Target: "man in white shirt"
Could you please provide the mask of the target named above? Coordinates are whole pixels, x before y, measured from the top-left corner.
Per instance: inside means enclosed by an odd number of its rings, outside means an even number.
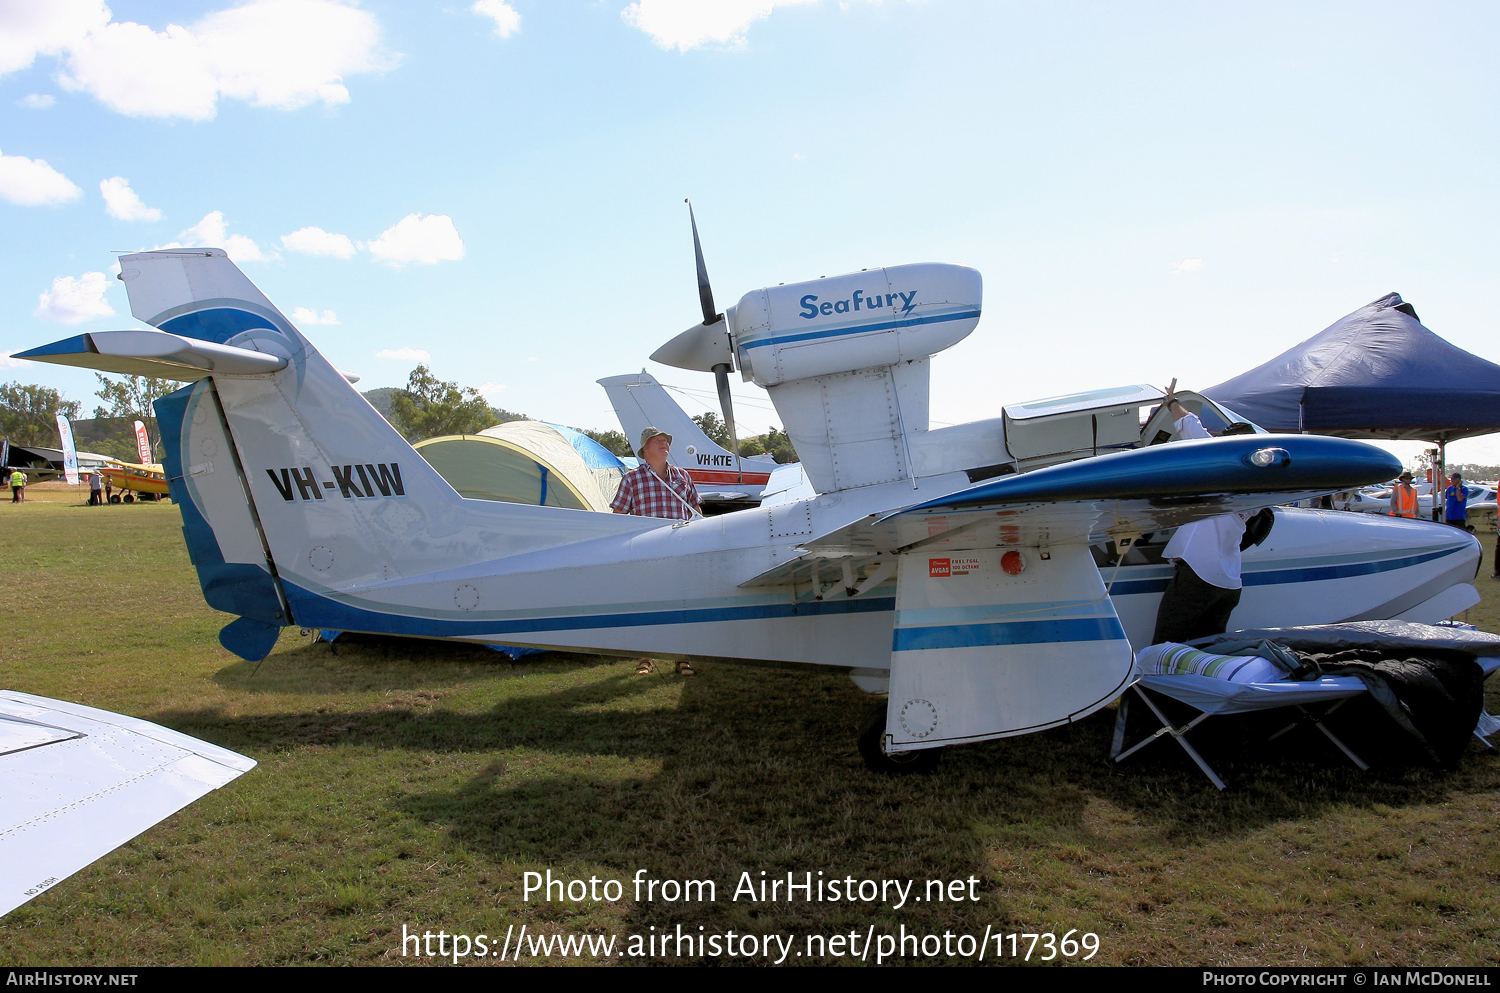
[[[1163,551],[1163,558],[1174,561],[1175,571],[1160,603],[1152,643],[1183,642],[1196,638],[1225,632],[1231,614],[1241,598],[1241,543],[1250,514],[1237,513],[1202,520],[1179,527]],[[1196,417],[1170,396],[1168,403],[1180,441],[1212,437]]]

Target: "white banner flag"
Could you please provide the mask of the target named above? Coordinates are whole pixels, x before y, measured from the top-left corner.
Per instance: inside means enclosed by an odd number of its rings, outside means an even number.
[[[138,420],[133,422],[138,447],[138,451],[141,464],[152,464],[151,448],[146,429],[142,421]]]
[[[66,482],[70,485],[78,485],[78,472],[77,455],[70,424],[66,416],[59,413],[56,418],[63,452],[64,471]]]

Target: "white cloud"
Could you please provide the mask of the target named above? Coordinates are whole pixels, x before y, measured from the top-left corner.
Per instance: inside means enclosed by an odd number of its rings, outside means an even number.
[[[29,19],[10,11],[23,6],[76,8],[74,17],[28,17],[32,21],[48,21],[27,29],[19,39],[0,41],[0,65],[27,66],[37,53],[62,55],[66,69],[57,79],[66,90],[87,92],[115,110],[126,115],[204,120],[215,117],[219,99],[239,99],[258,106],[292,111],[318,101],[329,106],[350,102],[345,76],[384,71],[395,63],[379,51],[380,27],[373,15],[339,0],[257,0],[210,14],[189,27],[169,23],[162,32],[132,21],[112,22],[108,9],[97,0],[53,0],[32,4],[0,1],[0,39],[6,39],[6,19]]]
[[[103,27],[110,20],[110,12],[102,0],[21,0],[21,2],[0,2],[0,76],[30,66],[37,55],[57,55],[92,31]]]
[[[1202,269],[1205,264],[1205,260],[1201,258],[1186,258],[1173,266],[1170,271],[1173,275],[1177,275],[1195,272]]]
[[[43,160],[0,154],[0,197],[22,206],[52,205],[73,201],[82,195],[82,190]]]
[[[32,365],[31,361],[13,358],[14,351],[8,351],[6,352],[0,352],[0,368],[16,368],[27,367]]]
[[[520,17],[517,11],[504,0],[476,0],[469,9],[473,13],[491,18],[495,26],[495,32],[498,37],[505,38],[519,30]]]
[[[282,247],[290,251],[317,256],[329,256],[344,259],[352,257],[356,250],[355,244],[345,235],[328,232],[318,227],[308,226],[282,236],[281,241]]]
[[[38,307],[34,312],[35,316],[62,323],[75,324],[97,318],[113,316],[116,312],[103,297],[110,283],[104,273],[98,271],[85,273],[78,277],[65,276],[54,279],[51,289],[40,294]]]
[[[476,389],[480,396],[487,397],[501,393],[508,389],[508,384],[504,383],[487,382]]]
[[[431,361],[431,355],[426,350],[408,347],[404,347],[397,349],[385,349],[376,353],[375,358],[380,359],[388,359],[409,362],[426,363]]]
[[[315,309],[299,307],[294,309],[291,315],[292,321],[299,326],[310,325],[336,325],[340,324],[335,311],[325,310],[320,313]]]
[[[622,17],[630,25],[648,34],[659,47],[683,51],[709,44],[739,46],[745,43],[747,31],[754,22],[768,17],[776,8],[811,2],[817,0],[718,0],[712,3],[701,0],[637,0],[622,10]]]
[[[55,97],[49,94],[40,94],[32,93],[16,101],[16,105],[23,108],[40,110],[49,108],[55,104]]]
[[[267,254],[248,236],[228,234],[222,211],[211,211],[196,225],[180,233],[177,240],[167,244],[158,246],[154,250],[194,247],[216,247],[224,249],[231,259],[237,262],[261,262],[279,258],[273,253]]]
[[[268,255],[249,237],[241,235],[231,235],[224,239],[221,245],[232,260],[239,262],[266,262],[278,257],[273,253]]]
[[[461,260],[465,254],[465,247],[450,217],[446,215],[423,215],[413,212],[364,246],[380,261],[397,266],[408,263],[423,264]]]
[[[100,190],[106,204],[106,212],[113,218],[128,221],[156,221],[161,219],[162,213],[160,209],[147,207],[139,197],[130,187],[127,178],[116,176],[100,182]]]

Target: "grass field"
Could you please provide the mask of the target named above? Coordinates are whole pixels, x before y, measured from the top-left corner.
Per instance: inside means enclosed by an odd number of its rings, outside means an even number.
[[[1494,964],[1500,955],[1500,761],[1476,745],[1453,773],[1397,762],[1362,775],[1312,734],[1233,758],[1239,727],[1206,744],[1234,788],[1220,795],[1170,748],[1116,770],[1106,762],[1113,710],[1062,730],[951,750],[933,775],[890,779],[865,772],[852,741],[869,704],[843,674],[701,665],[698,677],[634,676],[634,662],[552,654],[511,662],[488,649],[370,638],[333,649],[288,630],[264,664],[242,663],[216,643],[226,617],[204,606],[171,504],[85,509],[71,493],[37,487],[27,506],[0,505],[7,560],[0,605],[9,621],[0,649],[0,686],[134,714],[250,755],[261,765],[0,920],[0,964],[365,964],[401,961],[401,927],[502,936],[511,924],[546,933],[644,934],[665,929],[810,934],[883,932],[1088,931],[1101,936],[1095,962],[1147,964]],[[908,880],[979,878],[977,902],[862,905],[730,901],[740,872]],[[521,873],[550,869],[556,876],[624,879],[626,899],[615,903],[523,903]],[[715,879],[716,903],[631,903],[630,876],[642,868],[657,879]],[[1488,537],[1479,586],[1487,598],[1469,619],[1500,632]]]

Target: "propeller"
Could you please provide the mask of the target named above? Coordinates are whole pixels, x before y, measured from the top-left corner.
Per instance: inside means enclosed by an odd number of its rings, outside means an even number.
[[[726,322],[724,314],[717,312],[707,272],[696,222],[690,199],[684,199],[689,207],[695,254],[697,280],[705,327]],[[731,448],[739,475],[739,481],[743,483],[743,476],[728,377],[731,367],[730,362],[718,362],[712,366],[722,411],[731,442]]]

